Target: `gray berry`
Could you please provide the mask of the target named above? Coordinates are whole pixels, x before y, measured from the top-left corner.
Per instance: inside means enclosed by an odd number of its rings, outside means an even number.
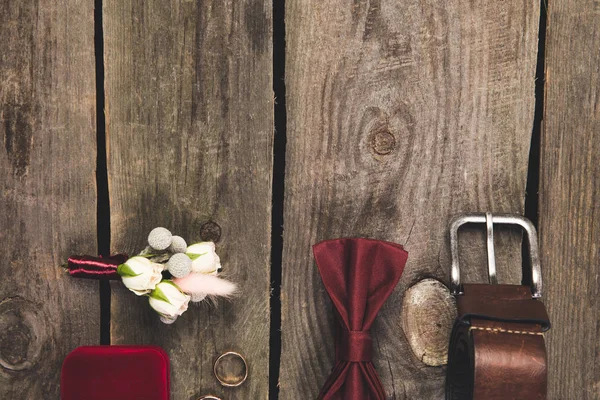
[[[182,237],[178,236],[172,236],[172,240],[171,244],[168,249],[171,253],[185,253],[185,252],[187,248],[187,244],[185,240]]]
[[[160,315],[160,321],[166,324],[171,324],[175,322],[177,318],[177,317],[172,318]]]
[[[153,229],[150,233],[148,237],[148,243],[153,249],[161,251],[167,249],[171,245],[172,239],[172,235],[170,231],[165,228],[159,227]]]
[[[186,254],[182,253],[177,253],[172,256],[167,263],[167,269],[174,277],[178,278],[182,278],[186,276],[191,272],[192,266],[192,262],[190,258]]]

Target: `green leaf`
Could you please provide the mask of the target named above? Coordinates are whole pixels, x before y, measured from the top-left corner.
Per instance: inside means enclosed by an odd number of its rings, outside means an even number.
[[[169,300],[163,291],[157,286],[152,292],[151,291],[150,297],[166,302],[170,304],[171,304]],[[161,283],[164,282],[168,282],[166,281],[162,281]]]
[[[133,277],[141,275],[141,273],[137,274],[135,273],[131,267],[126,264],[120,264],[117,269],[117,273],[122,277]]]
[[[208,254],[208,252],[204,252],[206,253],[197,254],[193,253],[184,253],[193,261],[198,258],[204,255]]]

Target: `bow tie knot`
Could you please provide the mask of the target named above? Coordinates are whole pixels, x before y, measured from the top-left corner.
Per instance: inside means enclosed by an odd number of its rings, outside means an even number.
[[[343,328],[338,348],[337,361],[358,362],[368,362],[372,361],[372,339],[369,331],[349,331]]]

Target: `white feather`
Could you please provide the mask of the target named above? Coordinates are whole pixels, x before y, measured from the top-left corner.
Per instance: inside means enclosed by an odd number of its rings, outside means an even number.
[[[190,294],[205,294],[209,296],[230,297],[234,295],[237,291],[237,285],[227,280],[215,276],[198,273],[192,273],[183,278],[176,278],[172,281],[184,292]]]

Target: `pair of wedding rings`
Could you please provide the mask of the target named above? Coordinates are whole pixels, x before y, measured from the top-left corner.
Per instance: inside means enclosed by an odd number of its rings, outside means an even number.
[[[213,367],[213,373],[221,385],[227,387],[236,387],[242,385],[246,380],[248,376],[248,367],[245,358],[237,352],[229,351],[219,356],[215,361]],[[228,363],[237,363],[241,365],[241,372],[235,376],[228,376],[223,373],[222,368]],[[223,400],[215,395],[206,395],[199,398],[198,400]]]

